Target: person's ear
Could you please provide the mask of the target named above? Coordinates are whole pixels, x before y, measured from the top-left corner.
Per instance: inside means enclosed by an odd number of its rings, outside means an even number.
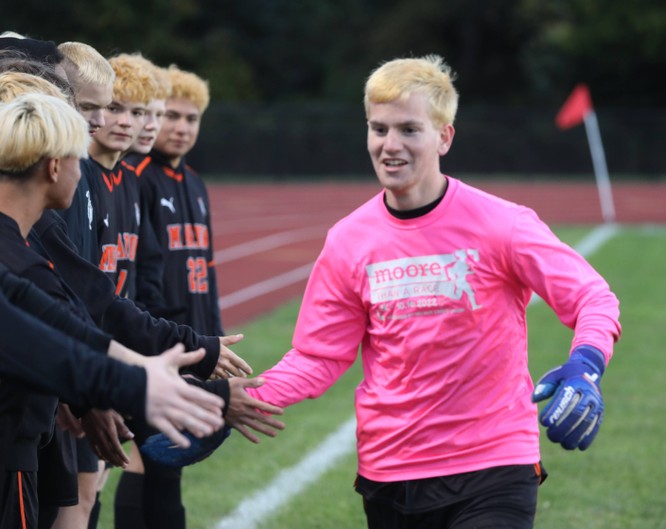
[[[60,168],[60,158],[46,158],[46,165],[48,173],[48,177],[51,182],[55,183],[58,181]]]
[[[452,124],[444,124],[440,129],[439,137],[440,141],[438,149],[438,155],[443,156],[450,150],[455,133],[455,130]]]

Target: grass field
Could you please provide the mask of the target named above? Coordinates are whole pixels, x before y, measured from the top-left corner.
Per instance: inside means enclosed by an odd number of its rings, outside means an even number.
[[[666,267],[662,256],[666,245],[666,227],[626,227],[588,259],[605,276],[620,299],[624,334],[602,383],[607,413],[598,438],[587,452],[567,452],[542,436],[542,457],[550,476],[541,489],[536,529],[666,529],[666,461],[663,454],[665,433],[666,399],[661,391],[666,385]],[[303,402],[286,411],[287,429],[275,439],[263,438],[260,445],[252,445],[236,433],[209,460],[184,470],[184,496],[189,529],[212,529],[245,498],[267,485],[281,470],[293,466],[353,415],[353,389],[361,377],[358,363],[325,395],[316,401]],[[353,490],[356,462],[353,450],[318,480],[256,527],[263,529],[342,529],[366,527],[359,496]],[[293,302],[241,329],[247,338],[235,349],[251,363],[257,373],[273,365],[288,349],[299,303]],[[544,303],[529,308],[530,344],[530,369],[535,378],[565,359],[572,333],[561,325]],[[104,492],[100,529],[112,529],[113,496],[119,471],[114,469]],[[556,230],[561,238],[574,246],[592,227],[568,227]]]

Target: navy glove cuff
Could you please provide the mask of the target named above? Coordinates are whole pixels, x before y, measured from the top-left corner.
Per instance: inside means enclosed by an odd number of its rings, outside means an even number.
[[[592,368],[600,377],[604,373],[606,365],[605,356],[599,349],[590,345],[579,345],[572,351],[569,362],[581,362]]]

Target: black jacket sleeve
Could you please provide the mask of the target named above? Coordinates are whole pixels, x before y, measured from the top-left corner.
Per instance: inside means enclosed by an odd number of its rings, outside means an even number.
[[[203,347],[206,351],[206,355],[202,361],[193,366],[189,366],[186,370],[207,379],[213,372],[218,360],[220,349],[219,337],[202,336],[196,333],[191,327],[174,323],[161,318],[154,318],[148,312],[142,311],[129,299],[117,297],[113,303],[106,309],[101,327],[111,333],[117,341],[141,353],[149,356],[158,354],[178,343],[183,343],[188,351]]]
[[[122,413],[144,416],[146,401],[146,373],[143,368],[126,365],[104,355],[110,341],[109,337],[73,317],[55,301],[51,300],[36,288],[15,277],[0,269],[0,312],[4,315],[0,320],[0,375],[21,382],[32,389],[57,396],[68,403],[84,408],[94,407],[104,409],[113,408]],[[39,297],[45,297],[50,305],[36,315],[24,311],[22,307],[30,309]],[[48,324],[56,322],[63,323],[62,331]]]
[[[91,349],[104,351],[108,349],[112,337],[91,324],[86,323],[66,310],[62,304],[37,287],[31,282],[8,272],[4,265],[0,264],[0,287],[7,300],[38,319],[74,338],[88,345]]]
[[[33,231],[37,234],[42,245],[67,285],[84,303],[93,320],[98,325],[108,305],[115,298],[115,285],[98,267],[80,256],[76,247],[67,235],[65,222],[53,211],[47,210],[34,226]]]
[[[194,385],[219,396],[224,400],[223,414],[225,417],[229,407],[231,394],[230,387],[228,379],[202,380],[196,377],[188,376],[184,376],[185,381],[191,385]]]
[[[218,301],[219,296],[218,292],[213,243],[214,237],[212,225],[212,220],[210,216],[210,204],[208,192],[204,185],[206,207],[208,212],[206,221],[209,233],[209,245],[207,253],[207,257],[209,270],[208,278],[209,284],[209,290],[210,312],[212,320],[212,327],[220,335],[224,334]]]
[[[84,303],[96,324],[122,344],[146,356],[156,355],[178,343],[183,343],[187,351],[203,347],[206,351],[206,356],[200,364],[190,367],[191,371],[204,378],[208,378],[213,371],[219,357],[220,345],[218,337],[199,335],[189,327],[153,317],[148,313],[139,309],[132,301],[115,295],[115,286],[97,266],[80,257],[75,247],[66,234],[63,220],[56,214],[47,210],[34,228],[51,259],[67,284]]]

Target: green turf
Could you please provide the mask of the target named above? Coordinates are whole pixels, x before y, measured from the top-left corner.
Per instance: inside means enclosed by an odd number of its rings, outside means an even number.
[[[624,334],[602,383],[607,409],[606,418],[598,437],[588,452],[568,452],[542,438],[542,457],[551,476],[541,488],[536,529],[666,529],[666,503],[663,498],[666,466],[661,449],[666,432],[666,400],[660,392],[666,383],[666,363],[664,345],[666,321],[666,269],[662,255],[666,245],[665,228],[644,229],[627,227],[589,259],[593,265],[605,276],[620,299]],[[318,400],[305,402],[289,409],[285,418],[287,429],[275,439],[263,438],[259,445],[252,445],[235,432],[222,448],[205,462],[185,469],[183,485],[189,529],[211,529],[243,499],[268,483],[282,469],[293,465],[353,414],[353,389],[360,378],[360,367],[356,365],[330,391]],[[351,453],[305,492],[283,507],[262,525],[261,529],[343,529],[365,527],[360,498],[352,488],[356,465],[355,455]],[[253,365],[256,373],[274,364],[288,348],[299,303],[294,302],[243,328],[247,339],[235,349]],[[565,360],[572,333],[561,324],[543,303],[529,309],[530,366],[534,377]],[[112,528],[112,498],[118,471],[114,471],[103,495],[104,506],[99,528]],[[590,230],[589,226],[555,230],[566,241],[574,245]]]

